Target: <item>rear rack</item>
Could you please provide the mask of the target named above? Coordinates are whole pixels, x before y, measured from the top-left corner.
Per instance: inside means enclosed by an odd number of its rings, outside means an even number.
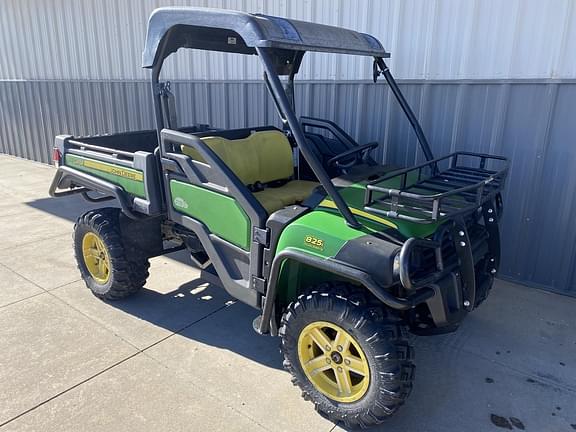
[[[486,202],[496,200],[496,206],[501,199],[500,195],[510,166],[506,157],[467,152],[456,152],[441,158],[432,160],[417,166],[392,172],[368,183],[365,194],[364,210],[383,215],[389,218],[399,219],[422,224],[432,223],[475,211]],[[398,178],[399,186],[390,188],[378,184]]]

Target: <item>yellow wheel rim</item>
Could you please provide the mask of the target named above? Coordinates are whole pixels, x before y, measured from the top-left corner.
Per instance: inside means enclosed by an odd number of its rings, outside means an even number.
[[[364,353],[354,338],[342,328],[332,323],[321,321],[310,324],[303,329],[298,340],[298,354],[300,363],[307,377],[316,389],[331,399],[336,401],[349,403],[354,402],[362,398],[368,389],[370,381],[370,369]]]
[[[106,284],[110,277],[110,258],[106,247],[100,237],[96,234],[92,232],[89,232],[84,235],[82,242],[82,250],[84,262],[90,274],[98,284]]]

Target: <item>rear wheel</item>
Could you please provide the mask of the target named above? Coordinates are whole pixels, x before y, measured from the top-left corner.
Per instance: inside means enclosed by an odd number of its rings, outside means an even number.
[[[368,427],[381,423],[401,406],[411,391],[414,367],[412,360],[414,352],[404,337],[403,328],[386,315],[382,308],[369,305],[362,290],[347,284],[336,283],[323,285],[307,294],[299,296],[288,308],[283,318],[280,331],[285,368],[293,375],[293,382],[301,388],[304,398],[313,402],[317,410],[332,421],[341,422],[348,427]]]
[[[132,248],[129,254],[122,242],[119,220],[121,210],[114,208],[105,208],[87,212],[78,219],[74,229],[74,249],[77,262],[81,275],[87,286],[97,297],[108,300],[114,300],[127,297],[137,292],[145,283],[148,276],[149,261],[143,252]]]

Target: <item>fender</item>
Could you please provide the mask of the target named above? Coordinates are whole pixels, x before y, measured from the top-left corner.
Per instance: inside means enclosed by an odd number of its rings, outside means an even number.
[[[269,333],[270,329],[276,327],[275,325],[271,326],[272,314],[277,294],[278,278],[280,273],[281,265],[288,260],[296,261],[346,278],[359,283],[367,289],[381,301],[392,309],[404,311],[410,309],[423,302],[433,297],[435,294],[434,290],[429,288],[423,288],[406,297],[397,297],[389,293],[373,280],[373,279],[368,273],[331,258],[323,259],[302,252],[292,248],[287,248],[275,256],[273,261],[264,303],[262,315],[258,332],[262,334]]]

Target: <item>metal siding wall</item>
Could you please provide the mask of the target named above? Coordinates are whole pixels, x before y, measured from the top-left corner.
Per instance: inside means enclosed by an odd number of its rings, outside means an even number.
[[[503,223],[503,276],[576,296],[576,195],[576,157],[574,113],[576,109],[576,57],[566,54],[576,51],[576,6],[573,1],[493,0],[458,1],[300,0],[291,1],[237,0],[174,1],[4,0],[0,13],[0,117],[0,151],[48,163],[54,135],[65,133],[82,135],[154,128],[147,71],[139,68],[147,18],[152,9],[165,5],[195,5],[238,9],[343,26],[375,34],[392,54],[390,65],[438,155],[460,149],[503,154],[512,158],[513,163],[505,198],[506,210]],[[348,81],[370,77],[371,60],[356,57],[313,54],[305,57],[296,91],[298,113],[333,119],[361,142],[377,140],[383,145],[376,151],[380,160],[407,166],[422,160],[415,137],[386,85]],[[173,80],[181,124],[200,122],[226,128],[279,123],[277,113],[261,82],[262,69],[255,58],[211,53],[182,51],[170,58],[163,77]]]
[[[576,56],[566,54],[576,51],[576,7],[573,0],[437,0],[433,1],[405,0],[193,0],[186,1],[150,0],[3,0],[0,15],[0,79],[106,79],[135,80],[147,78],[147,73],[140,66],[147,19],[151,11],[159,6],[176,5],[207,6],[256,12],[336,25],[374,34],[392,54],[390,66],[399,79],[490,79],[527,78],[576,78]],[[165,77],[172,79],[240,80],[261,78],[261,67],[250,58],[203,52],[182,52],[168,60]],[[366,79],[370,77],[370,60],[353,56],[333,56],[325,54],[306,55],[300,79]]]

